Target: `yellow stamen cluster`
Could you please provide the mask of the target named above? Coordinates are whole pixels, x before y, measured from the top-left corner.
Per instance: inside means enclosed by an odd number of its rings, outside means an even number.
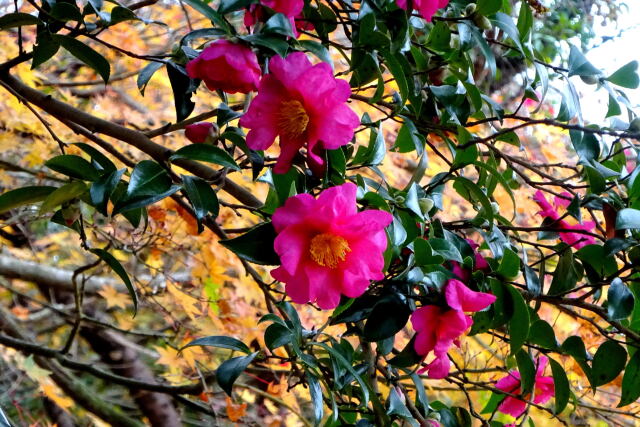
[[[329,233],[323,233],[315,236],[311,241],[309,250],[311,259],[321,266],[332,268],[336,268],[340,262],[345,260],[347,253],[351,251],[348,244],[347,240],[340,236]]]

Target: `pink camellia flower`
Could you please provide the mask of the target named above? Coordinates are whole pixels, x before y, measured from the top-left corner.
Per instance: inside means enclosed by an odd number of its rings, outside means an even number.
[[[378,210],[369,210],[358,212],[356,202],[356,185],[347,183],[323,190],[317,199],[309,194],[301,194],[288,198],[283,206],[275,210],[271,220],[278,235],[273,246],[281,261],[281,266],[271,272],[272,276],[286,285],[285,291],[294,303],[316,302],[321,309],[332,309],[338,305],[341,294],[354,299],[363,294],[372,280],[381,280],[384,276],[382,272],[384,264],[383,254],[387,245],[385,227],[392,222],[392,214]]]
[[[186,138],[193,143],[204,143],[209,136],[213,136],[215,129],[214,124],[209,122],[200,122],[185,126],[185,134]]]
[[[258,4],[252,4],[246,11],[244,17],[244,25],[250,28],[258,22],[265,21],[265,12],[262,7],[263,5],[273,10],[274,12],[283,14],[288,18],[295,36],[298,36],[297,30],[305,30],[314,29],[313,24],[303,20],[302,12],[304,5],[304,0],[263,0]]]
[[[433,351],[435,358],[423,371],[427,372],[430,378],[444,378],[448,375],[450,364],[447,353],[452,344],[459,345],[459,338],[473,323],[472,318],[463,312],[476,312],[484,309],[494,302],[496,297],[490,294],[473,291],[460,281],[452,278],[446,284],[444,290],[445,299],[450,309],[444,309],[437,306],[425,306],[418,309],[411,316],[412,325],[417,334],[414,347],[418,354],[426,356]]]
[[[275,173],[287,173],[298,150],[307,144],[307,154],[315,164],[324,165],[324,160],[319,154],[322,149],[336,149],[348,143],[353,137],[355,128],[360,124],[358,116],[350,109],[346,102],[351,93],[349,85],[346,81],[334,78],[330,66],[324,62],[313,66],[303,52],[289,54],[285,60],[276,55],[269,63],[270,73],[264,76],[260,83],[257,96],[252,101],[248,110],[240,120],[240,125],[250,129],[247,138],[247,145],[254,150],[266,150],[278,136],[281,152],[274,170]]]
[[[423,18],[427,21],[430,22],[433,16],[437,11],[438,9],[442,9],[448,5],[449,0],[413,0],[413,8],[418,11]],[[405,10],[407,9],[407,0],[396,0],[397,5],[401,8]]]
[[[261,74],[261,70],[254,52],[247,46],[231,42],[227,40],[219,39],[212,43],[202,51],[198,57],[187,63],[186,70],[189,77],[202,79],[210,91],[221,90],[228,93],[247,93],[256,90]]]
[[[537,367],[533,397],[532,402],[538,404],[545,404],[554,394],[554,384],[553,377],[543,376],[548,360],[546,356],[540,356],[537,360]],[[512,416],[517,418],[525,412],[526,408],[526,404],[525,400],[510,396],[506,396],[499,406],[498,411]],[[521,384],[520,373],[515,370],[509,372],[508,375],[497,381],[495,385],[497,389],[514,394],[521,394]],[[531,400],[531,396],[529,395],[523,397],[527,400]]]
[[[540,206],[541,210],[538,212],[542,217],[549,218],[555,221],[555,226],[559,229],[568,229],[591,232],[595,228],[595,223],[591,221],[587,221],[580,224],[569,224],[565,219],[560,219],[561,215],[556,208],[566,208],[570,203],[572,196],[566,192],[562,193],[560,197],[555,197],[555,209],[547,200],[542,192],[538,190],[532,199]],[[586,234],[573,232],[560,232],[559,234],[562,241],[575,248],[579,249],[587,245],[597,243],[594,237]]]

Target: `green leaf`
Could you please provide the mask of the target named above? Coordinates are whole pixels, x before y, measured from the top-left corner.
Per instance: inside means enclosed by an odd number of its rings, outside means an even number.
[[[638,75],[638,61],[634,60],[623,66],[616,71],[610,76],[605,79],[616,85],[631,89],[636,89],[640,84],[640,79]]]
[[[244,352],[244,353],[248,354],[252,353],[248,346],[241,341],[231,337],[223,336],[208,336],[193,340],[181,348],[180,347],[180,352],[186,348],[194,346],[208,346],[227,349]]]
[[[118,23],[133,20],[141,20],[133,11],[126,7],[120,6],[115,6],[111,11],[109,24],[114,25]]]
[[[170,61],[166,63],[166,68],[173,94],[177,121],[181,121],[187,118],[193,111],[195,107],[195,103],[191,98],[197,87],[196,80],[191,79],[186,72],[185,68],[182,66]]]
[[[216,164],[235,170],[239,170],[239,167],[231,155],[222,149],[221,148],[206,144],[191,144],[177,150],[170,158],[171,161],[183,158],[187,159],[207,162]]]
[[[36,44],[33,48],[33,56],[31,69],[34,69],[54,56],[58,51],[60,47],[60,44],[57,39],[54,39],[51,33],[47,31],[40,31],[36,38]]]
[[[205,218],[208,213],[211,213],[213,217],[217,217],[219,212],[219,205],[216,193],[206,181],[194,176],[182,175],[182,179],[187,196],[192,205],[195,214],[199,224],[200,231],[202,231],[202,227],[200,221]]]
[[[617,230],[624,229],[640,229],[640,210],[630,208],[626,208],[621,210],[617,212],[616,223],[615,227]]]
[[[49,13],[52,17],[59,21],[63,22],[70,21],[82,22],[82,15],[80,11],[75,4],[64,2],[56,2],[52,7]]]
[[[633,294],[628,287],[624,284],[620,278],[614,278],[612,281],[607,294],[607,313],[610,320],[622,320],[628,318],[633,310],[634,304],[634,298]]]
[[[234,383],[240,375],[242,373],[258,354],[258,352],[255,352],[247,356],[242,356],[233,358],[226,361],[221,364],[216,371],[216,379],[218,384],[227,395],[232,396],[232,388]]]
[[[295,38],[291,24],[288,18],[284,14],[280,13],[276,13],[268,19],[264,25],[262,32],[265,33],[280,34],[289,37]]]
[[[496,13],[501,10],[502,4],[502,0],[478,0],[477,3],[476,13],[483,15],[491,15]]]
[[[563,254],[561,255],[556,268],[553,274],[553,278],[547,295],[558,295],[573,289],[576,285],[578,279],[578,275],[575,268],[573,255],[570,250],[565,250]]]
[[[391,294],[391,295],[381,298],[378,303],[374,306],[365,324],[363,332],[364,338],[371,342],[380,341],[392,337],[405,326],[411,314],[411,310],[407,304],[405,297],[399,294]]]
[[[318,378],[309,371],[306,371],[306,376],[307,382],[309,386],[309,390],[314,409],[314,421],[315,425],[319,425],[322,420],[324,413],[324,407],[322,391]]]
[[[171,177],[162,166],[155,162],[150,160],[143,160],[135,166],[132,172],[127,189],[127,199],[143,196],[152,196],[166,191],[171,187],[172,181]]]
[[[123,213],[123,215],[128,211],[144,207],[155,203],[176,193],[181,187],[177,185],[173,185],[168,189],[163,192],[147,196],[128,197],[121,199],[119,199],[115,205],[112,215],[115,215],[119,213]]]
[[[47,196],[40,208],[39,213],[43,214],[53,210],[53,209],[62,204],[78,197],[84,193],[87,189],[85,182],[75,181],[70,183],[66,184],[52,192]]]
[[[325,46],[320,43],[316,42],[312,40],[301,40],[297,42],[300,46],[312,53],[316,56],[322,61],[328,63],[333,69],[333,61],[331,55],[329,51]]]
[[[403,368],[409,367],[415,365],[425,358],[417,353],[414,346],[415,340],[415,335],[406,345],[401,352],[396,355],[395,357],[389,360],[389,364],[396,367]]]
[[[218,8],[218,13],[222,15],[242,9],[251,5],[258,2],[255,0],[221,0],[220,4]]]
[[[90,47],[74,38],[70,36],[57,34],[52,36],[59,42],[59,44],[63,47],[70,53],[85,64],[96,71],[102,78],[105,84],[108,82],[110,74],[110,64],[103,56]]]
[[[313,342],[312,345],[318,346],[326,350],[331,356],[335,358],[337,362],[353,376],[360,386],[363,394],[363,399],[361,402],[361,406],[366,406],[369,401],[369,390],[367,385],[362,378],[360,374],[358,374],[352,366],[350,362],[345,359],[344,356],[337,351],[333,348],[324,343],[318,342]]]
[[[429,32],[427,40],[427,44],[429,48],[438,51],[445,51],[450,49],[451,35],[451,31],[448,26],[446,22],[437,21]]]
[[[636,351],[631,358],[625,369],[622,381],[621,399],[617,406],[620,407],[628,405],[636,401],[640,396],[640,351]]]
[[[120,181],[120,180],[126,169],[121,169],[104,175],[94,182],[92,184],[90,188],[90,195],[91,201],[97,210],[102,214],[106,216],[107,212],[108,201]]]
[[[290,343],[293,339],[293,335],[292,331],[285,326],[279,323],[273,323],[265,329],[264,337],[265,345],[272,351],[277,348]]]
[[[64,175],[83,180],[93,181],[99,178],[100,175],[94,166],[82,157],[74,155],[59,155],[45,162],[45,164],[48,168]]]
[[[596,76],[601,74],[601,71],[593,66],[580,51],[579,49],[572,45],[570,45],[570,54],[568,62],[569,68],[569,77],[576,75],[583,76]]]
[[[527,290],[533,294],[531,295],[538,296],[542,293],[542,286],[540,282],[540,278],[533,269],[526,264],[524,264],[525,282],[526,282]]]
[[[214,25],[219,27],[229,34],[233,34],[234,33],[233,29],[224,18],[222,15],[213,9],[204,2],[199,0],[184,0],[187,4],[206,17],[211,20]]]
[[[482,207],[482,212],[489,223],[493,223],[493,208],[490,201],[482,189],[475,183],[464,177],[459,176],[455,178],[453,186],[456,191],[464,198],[472,204],[479,202]]]
[[[268,35],[260,34],[250,34],[252,35],[240,36],[238,38],[248,43],[270,49],[281,57],[285,57],[289,48],[289,44],[281,38],[277,36]]]
[[[100,166],[104,172],[113,172],[117,170],[115,164],[107,157],[91,145],[84,143],[73,143],[72,145],[76,146],[86,153],[90,156],[92,160]]]
[[[568,379],[564,368],[558,362],[551,358],[549,358],[554,383],[555,403],[554,413],[559,414],[564,410],[568,403],[570,395],[570,388]]]
[[[8,191],[0,195],[0,214],[23,205],[36,203],[42,201],[54,191],[56,190],[56,187],[48,186],[28,186]]]
[[[549,323],[541,319],[539,319],[532,323],[530,327],[528,341],[541,347],[549,349],[555,349],[559,346],[553,329]]]
[[[400,397],[395,387],[392,387],[389,396],[388,403],[389,407],[387,411],[387,415],[397,415],[403,418],[414,419],[411,413]]]
[[[598,349],[595,354],[592,363],[592,377],[593,381],[592,386],[594,388],[607,384],[615,379],[622,371],[625,367],[627,359],[627,353],[623,346],[614,341],[605,341]]]
[[[89,250],[96,255],[106,263],[123,281],[126,287],[133,302],[134,308],[134,316],[137,311],[138,303],[138,299],[136,291],[127,273],[119,261],[110,253],[103,249],[96,248]]]
[[[280,261],[279,256],[275,253],[274,244],[276,233],[271,222],[265,222],[254,227],[246,233],[236,238],[225,240],[221,240],[219,243],[242,258],[253,263],[264,265],[279,265]]]
[[[428,240],[428,241],[434,254],[440,255],[446,260],[451,260],[456,261],[462,263],[463,261],[462,256],[456,246],[455,246],[450,242],[444,239],[438,238],[432,238]]]
[[[501,276],[508,279],[512,279],[518,276],[520,269],[520,259],[516,253],[512,249],[506,248],[497,271]]]
[[[409,94],[409,85],[408,80],[403,67],[398,59],[395,55],[401,55],[399,54],[394,54],[386,50],[382,50],[381,52],[385,60],[386,65],[396,81],[400,93],[401,99],[401,103],[400,107],[405,103],[408,98]]]
[[[157,71],[165,65],[164,63],[152,61],[141,70],[138,75],[137,82],[137,86],[140,92],[143,96],[148,83],[152,77],[155,73]]]
[[[15,12],[17,13],[9,13],[4,15],[0,17],[0,30],[5,30],[11,28],[23,26],[34,25],[40,24],[41,20],[37,17],[27,13]]]
[[[515,355],[516,360],[517,364],[521,377],[521,391],[523,395],[530,393],[534,388],[536,373],[537,370],[531,357],[527,352],[523,350],[519,350]]]
[[[530,325],[529,309],[521,294],[512,285],[504,284],[510,295],[513,303],[513,315],[509,321],[510,342],[511,354],[516,354],[528,338]]]

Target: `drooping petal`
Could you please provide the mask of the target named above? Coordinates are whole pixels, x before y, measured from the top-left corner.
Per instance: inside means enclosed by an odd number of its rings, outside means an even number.
[[[450,279],[445,286],[445,297],[449,306],[454,309],[466,312],[475,312],[483,310],[496,300],[496,296],[486,293],[473,291],[460,281],[455,279]]]

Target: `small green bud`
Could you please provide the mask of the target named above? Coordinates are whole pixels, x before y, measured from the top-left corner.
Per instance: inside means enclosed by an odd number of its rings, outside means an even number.
[[[631,132],[635,133],[640,132],[640,117],[635,117],[631,122],[628,129]]]
[[[434,201],[428,198],[422,198],[418,200],[418,203],[423,214],[426,215],[430,212],[434,205]]]
[[[475,13],[476,9],[476,4],[474,3],[469,3],[465,8],[465,14],[468,16],[470,16]]]
[[[598,79],[594,76],[590,75],[581,75],[580,77],[583,82],[589,85],[594,85],[598,83]]]
[[[485,30],[490,30],[494,27],[493,26],[491,22],[487,17],[480,15],[474,15],[473,17],[473,21],[477,27],[482,29]]]

